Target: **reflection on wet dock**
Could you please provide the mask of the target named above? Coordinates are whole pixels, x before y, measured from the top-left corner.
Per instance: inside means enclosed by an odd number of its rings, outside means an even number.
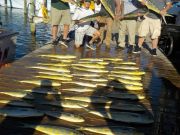
[[[96,135],[89,128],[95,126],[102,126],[109,127],[109,130],[101,131],[118,135],[120,131],[127,134],[134,133],[134,129],[139,133],[144,133],[147,135],[177,135],[180,133],[178,128],[179,114],[178,105],[179,107],[179,89],[180,85],[179,80],[179,75],[170,62],[159,51],[157,57],[152,57],[144,48],[141,54],[128,54],[126,50],[116,50],[114,45],[109,49],[103,45],[93,51],[85,47],[75,49],[73,45],[68,48],[61,46],[56,46],[46,45],[0,70],[0,105],[1,107],[0,114],[6,113],[1,110],[13,105],[12,100],[21,99],[27,104],[21,102],[20,104],[35,109],[28,110],[31,115],[35,114],[34,118],[20,118],[0,117],[1,122],[0,131],[5,134],[17,134],[22,133],[29,134],[42,134],[41,132],[30,129],[30,125],[22,125],[22,123],[31,123],[35,126],[42,124],[54,125],[59,126],[82,130],[86,135]],[[50,54],[54,54],[62,56],[77,56],[74,58],[58,58],[54,58],[44,57]],[[68,119],[63,112],[76,114],[76,117]],[[143,75],[137,75],[139,70],[146,73]],[[55,114],[62,119],[53,118]],[[71,122],[74,120],[83,121],[84,118],[84,122]],[[92,58],[95,60],[89,59],[84,61],[83,58]],[[25,92],[17,94],[16,90]],[[31,83],[24,82],[32,79]],[[51,75],[51,79],[47,80],[47,77]],[[39,116],[42,112],[46,115]],[[143,89],[141,89],[141,81],[143,85]],[[112,126],[124,126],[116,128]],[[50,64],[59,65],[56,67]],[[35,83],[34,80],[41,80]],[[56,82],[58,74],[60,76]],[[3,103],[7,100],[11,102]],[[9,90],[13,93],[8,94]],[[22,110],[13,109],[21,112]],[[134,128],[126,128],[124,127],[134,127]],[[27,103],[33,105],[28,106]],[[44,69],[45,66],[49,68]],[[130,86],[131,83],[135,84]],[[52,118],[47,115],[53,116]],[[136,63],[134,66],[132,63]],[[54,72],[58,70],[60,72]],[[128,79],[123,77],[129,77]],[[55,86],[49,86],[50,84]],[[42,87],[42,85],[47,87]],[[12,113],[11,115],[16,115]]]

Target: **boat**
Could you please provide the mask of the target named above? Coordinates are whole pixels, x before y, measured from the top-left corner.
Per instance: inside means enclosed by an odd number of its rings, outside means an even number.
[[[4,28],[0,28],[0,66],[1,66],[12,61],[14,59],[15,55],[16,43],[16,41],[18,33],[19,32],[15,32],[3,29]]]

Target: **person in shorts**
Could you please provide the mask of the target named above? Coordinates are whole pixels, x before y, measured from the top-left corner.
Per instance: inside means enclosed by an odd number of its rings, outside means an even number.
[[[77,25],[77,28],[75,30],[75,47],[78,48],[82,45],[84,36],[87,35],[92,37],[92,38],[88,44],[87,45],[90,49],[94,49],[92,47],[93,42],[98,38],[100,37],[100,32],[89,24],[92,22],[82,22],[81,19],[88,16],[93,15],[94,13],[92,9],[90,9],[90,6],[91,0],[84,0],[84,2],[83,6],[76,9],[74,14],[72,18],[73,22],[74,20]]]
[[[150,52],[152,56],[156,56],[157,55],[156,51],[158,43],[158,40],[161,33],[161,21],[162,15],[163,17],[172,6],[172,4],[171,0],[153,0],[156,5],[157,8],[160,9],[160,13],[159,14],[150,10],[149,9],[149,13],[144,16],[144,20],[142,21],[140,26],[139,27],[138,34],[139,38],[138,40],[138,44],[135,48],[133,52],[134,53],[139,53],[141,52],[141,48],[144,42],[146,36],[150,33],[150,37],[152,41],[152,50]],[[147,1],[143,0],[141,0],[142,5],[145,5]]]
[[[71,21],[70,8],[68,3],[58,0],[51,0],[51,23],[52,27],[51,31],[52,35],[52,41],[53,39],[52,43],[53,45],[57,45],[59,41],[60,40],[57,40],[58,31],[58,27],[61,23],[63,26],[63,36],[60,42],[61,44],[66,46],[67,44],[67,38],[69,30],[69,27],[71,23]]]

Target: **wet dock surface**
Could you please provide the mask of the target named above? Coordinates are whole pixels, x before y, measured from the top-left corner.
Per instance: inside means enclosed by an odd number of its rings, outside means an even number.
[[[13,63],[8,65],[0,70],[0,91],[18,90],[33,89],[33,90],[40,89],[56,89],[62,93],[61,96],[91,96],[89,97],[98,96],[105,96],[110,93],[118,90],[107,87],[97,86],[96,91],[80,93],[63,91],[64,88],[74,88],[78,86],[69,84],[64,83],[59,87],[50,87],[46,88],[24,83],[20,83],[19,81],[26,80],[33,80],[40,70],[36,69],[28,68],[33,66],[37,66],[37,63],[59,63],[60,60],[41,57],[38,55],[45,54],[73,55],[77,56],[72,63],[76,63],[82,58],[120,58],[124,61],[128,61],[135,62],[137,66],[140,70],[145,71],[145,76],[144,74],[142,79],[143,85],[143,90],[137,91],[125,91],[126,93],[130,93],[136,95],[140,94],[145,95],[145,99],[139,100],[124,100],[114,99],[113,103],[119,102],[123,102],[127,103],[140,105],[144,107],[146,111],[140,112],[135,112],[142,115],[146,114],[150,117],[153,116],[154,120],[154,124],[140,124],[136,123],[122,122],[111,120],[106,119],[92,114],[87,113],[84,109],[70,109],[57,107],[53,107],[49,105],[42,105],[36,104],[37,101],[44,100],[52,101],[54,99],[61,102],[61,98],[57,96],[49,95],[33,94],[36,102],[33,102],[34,108],[41,110],[55,110],[61,112],[69,112],[81,115],[85,118],[85,122],[81,123],[73,123],[46,116],[35,118],[12,118],[0,117],[1,124],[0,129],[1,132],[7,135],[14,134],[14,135],[25,134],[27,135],[36,134],[40,135],[41,133],[30,129],[24,128],[21,126],[15,126],[16,124],[21,123],[34,123],[37,125],[41,123],[46,124],[51,124],[73,128],[85,126],[118,126],[133,127],[147,135],[176,135],[180,134],[179,128],[180,116],[180,111],[178,106],[180,105],[180,77],[176,70],[168,60],[162,53],[158,51],[158,56],[156,57],[150,56],[149,52],[144,48],[141,54],[128,54],[126,49],[124,50],[117,50],[114,45],[109,49],[103,45],[98,48],[94,51],[84,47],[78,48],[80,49],[75,49],[73,45],[68,48],[61,46],[56,46],[46,45],[41,48],[18,60]],[[93,103],[88,107],[94,110],[99,111],[99,105]],[[2,94],[0,94],[0,99],[16,99],[16,98]],[[69,67],[71,74],[75,72],[72,66]],[[121,109],[119,112],[125,112],[127,113],[135,111],[129,111]],[[85,134],[90,135],[95,135],[95,133],[88,132],[84,132]],[[106,67],[110,72],[112,65],[110,65]],[[2,108],[9,105],[7,104],[0,104]],[[107,75],[103,75],[102,74],[103,78],[107,78]],[[118,89],[119,92],[124,92],[124,91]],[[78,80],[78,78],[73,79]],[[101,106],[106,106],[102,104]]]

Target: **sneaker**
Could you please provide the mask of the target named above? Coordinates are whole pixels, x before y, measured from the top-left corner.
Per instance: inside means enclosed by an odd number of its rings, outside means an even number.
[[[133,51],[133,45],[129,45],[127,52],[130,53],[134,52]]]
[[[157,48],[155,48],[150,51],[150,52],[152,56],[157,56],[156,49]]]
[[[56,46],[57,44],[58,46],[58,41],[57,40],[53,40],[52,43],[52,45]]]
[[[137,44],[134,49],[133,53],[140,53],[141,51],[141,49]]]
[[[97,50],[92,46],[93,45],[88,43],[87,42],[86,47],[92,50]]]
[[[68,46],[67,39],[62,39],[60,42],[61,45],[63,45],[68,48]]]
[[[117,49],[123,49],[125,48],[119,45],[118,45],[114,48]]]

